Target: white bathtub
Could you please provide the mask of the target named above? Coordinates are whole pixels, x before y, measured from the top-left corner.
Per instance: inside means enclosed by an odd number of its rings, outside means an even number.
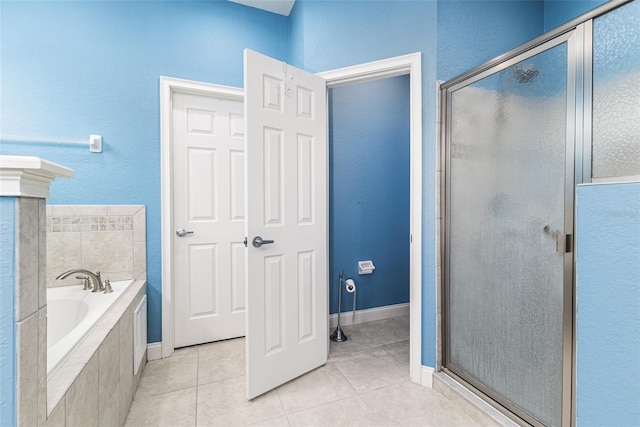
[[[111,282],[113,292],[108,294],[102,292],[94,293],[89,290],[82,290],[82,285],[47,288],[47,377],[51,376],[66,358],[88,334],[102,317],[108,312],[110,308],[131,284],[134,280]]]

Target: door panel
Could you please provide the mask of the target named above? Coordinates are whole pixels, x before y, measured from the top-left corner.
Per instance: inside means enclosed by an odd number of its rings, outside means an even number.
[[[245,276],[246,250],[243,243],[245,206],[244,184],[244,115],[242,102],[214,98],[204,95],[174,93],[172,107],[172,126],[174,185],[174,229],[183,229],[194,232],[181,237],[174,234],[175,298],[175,327],[174,346],[179,347],[241,336],[245,335]]]
[[[245,54],[245,103],[247,126],[247,179],[247,234],[249,242],[247,277],[248,281],[247,312],[247,396],[250,399],[326,363],[328,349],[327,208],[327,161],[326,88],[324,79],[246,49]],[[252,246],[251,242],[256,235],[275,242],[258,247]]]
[[[555,41],[506,67],[500,67],[485,77],[452,92],[448,182],[447,333],[446,364],[450,370],[529,420],[555,426],[562,424],[564,301],[566,254],[555,250],[559,236],[572,233],[571,200],[566,200],[566,188],[573,187],[573,171],[567,162],[567,155],[572,152],[573,139],[568,138],[567,110],[576,106],[568,104],[568,44]]]

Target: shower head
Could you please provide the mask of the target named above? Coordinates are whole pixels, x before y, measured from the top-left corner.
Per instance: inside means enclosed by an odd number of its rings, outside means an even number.
[[[539,72],[536,68],[534,64],[529,64],[524,66],[519,64],[517,64],[512,67],[512,71],[513,71],[516,78],[519,83],[529,83],[538,76]]]

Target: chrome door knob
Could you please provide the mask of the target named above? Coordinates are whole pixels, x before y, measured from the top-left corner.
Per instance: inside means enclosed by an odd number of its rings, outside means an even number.
[[[265,240],[261,237],[259,236],[257,236],[253,238],[252,245],[257,248],[261,247],[264,244],[270,244],[274,243],[274,240]]]
[[[194,234],[194,232],[190,230],[180,229],[176,231],[176,235],[179,237],[183,237],[187,235]]]

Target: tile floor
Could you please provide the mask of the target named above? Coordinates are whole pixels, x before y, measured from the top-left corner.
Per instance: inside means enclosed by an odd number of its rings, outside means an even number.
[[[470,418],[443,395],[434,390],[411,383],[409,379],[409,320],[407,316],[343,327],[350,340],[340,343],[331,342],[331,350],[327,364],[272,391],[251,401],[245,399],[244,338],[201,345],[177,350],[171,358],[148,362],[126,422],[127,427],[156,426],[317,426],[480,426],[477,422]]]

